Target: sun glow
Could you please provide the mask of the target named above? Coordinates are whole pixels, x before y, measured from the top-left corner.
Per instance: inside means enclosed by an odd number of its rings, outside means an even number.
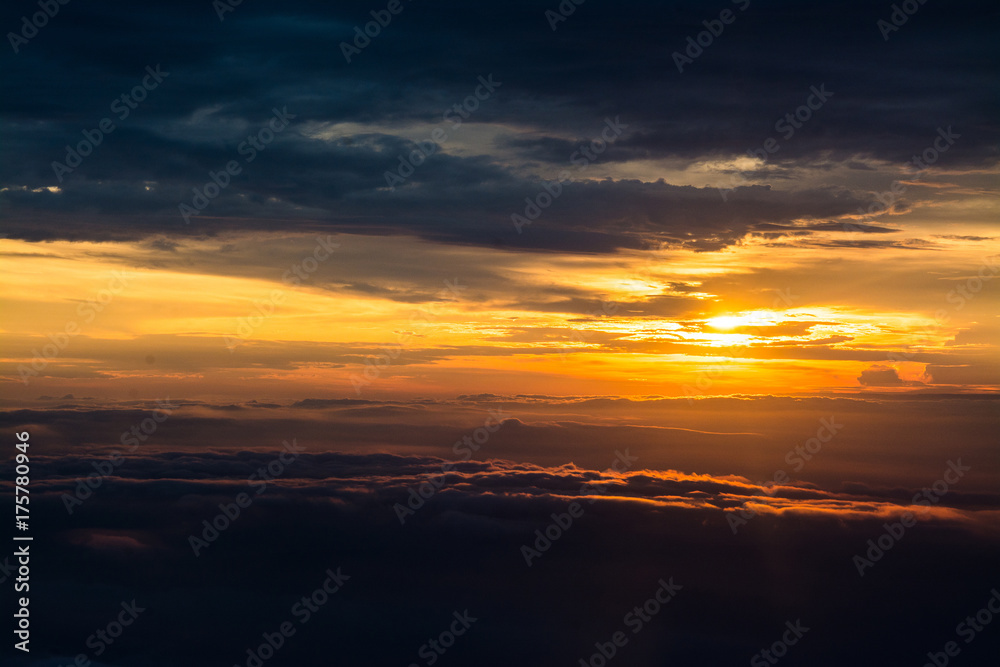
[[[776,314],[765,311],[753,311],[751,312],[719,316],[706,320],[706,324],[710,327],[719,330],[731,330],[739,327],[754,326],[764,326],[777,324],[778,318]]]

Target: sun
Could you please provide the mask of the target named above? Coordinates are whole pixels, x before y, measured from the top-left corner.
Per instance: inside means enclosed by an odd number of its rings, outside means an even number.
[[[753,311],[749,312],[720,316],[708,319],[704,322],[710,327],[719,330],[731,330],[739,327],[752,326],[761,326],[774,324],[776,319],[775,314],[764,311]]]
[[[706,321],[707,325],[715,329],[726,330],[730,330],[745,324],[744,318],[737,316],[719,316]]]

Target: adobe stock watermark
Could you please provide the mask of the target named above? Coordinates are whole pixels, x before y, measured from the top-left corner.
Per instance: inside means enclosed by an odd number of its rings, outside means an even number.
[[[814,437],[809,438],[801,445],[796,445],[793,449],[789,450],[784,458],[785,462],[793,466],[795,472],[801,471],[807,462],[820,452],[824,444],[831,442],[844,426],[836,422],[836,417],[832,416],[828,418],[821,418]],[[738,532],[739,528],[747,524],[749,520],[758,515],[757,511],[746,506],[746,501],[740,508],[726,512],[727,521],[734,535]],[[791,479],[784,469],[777,469],[772,476],[772,480],[758,484],[767,496],[774,496],[773,484],[786,484]]]
[[[110,116],[101,119],[93,130],[81,130],[84,138],[74,146],[65,145],[66,153],[64,163],[54,161],[50,164],[59,183],[63,183],[64,175],[71,173],[82,164],[84,158],[92,154],[96,147],[102,144],[106,135],[110,135],[117,127]],[[150,66],[145,67],[146,74],[138,85],[113,100],[108,108],[116,115],[119,121],[123,121],[145,100],[149,93],[157,88],[170,73],[161,71],[158,63],[155,69]]]
[[[919,180],[927,169],[932,165],[961,138],[960,134],[953,132],[950,124],[946,129],[941,127],[937,128],[937,135],[929,146],[918,155],[913,155],[903,168],[913,174],[909,180]],[[858,214],[862,216],[878,216],[891,211],[898,198],[905,192],[906,188],[900,180],[895,180],[887,191],[880,193],[873,193],[876,200],[866,208],[862,207],[857,210]],[[844,225],[845,231],[859,231],[858,227],[849,222]]]
[[[653,275],[655,269],[662,266],[665,260],[662,258],[658,259],[654,256],[649,256],[638,268],[634,268],[630,273],[628,280],[635,282],[655,283],[656,279]],[[558,350],[560,361],[565,361],[571,352],[580,348],[571,344],[578,343],[585,343],[593,336],[593,332],[589,330],[573,329],[565,344]],[[598,319],[614,317],[624,305],[616,300],[605,300],[601,301],[600,308],[585,313],[583,315]],[[682,339],[678,335],[677,340]]]
[[[780,133],[783,140],[787,142],[812,118],[814,113],[823,107],[827,100],[835,94],[827,90],[824,82],[818,88],[814,85],[810,87],[810,93],[803,104],[780,118],[774,124],[775,131]],[[748,149],[747,153],[750,157],[757,158],[766,163],[770,156],[780,151],[782,146],[775,137],[768,137],[759,148]],[[733,176],[729,188],[718,188],[723,201],[727,201],[727,196],[735,187],[749,183],[745,176],[746,172],[742,172],[737,176]]]
[[[85,478],[79,478],[72,494],[64,493],[61,498],[68,514],[72,515],[76,507],[80,506],[102,486],[106,478],[115,472],[127,459],[116,449],[103,461],[91,463],[96,472],[90,474]],[[168,396],[165,400],[156,399],[158,408],[152,411],[150,415],[122,433],[120,437],[121,445],[129,447],[127,453],[134,453],[141,443],[145,443],[157,430],[159,425],[166,421],[178,406],[171,404]]]
[[[545,10],[544,16],[553,32],[556,31],[560,23],[565,22],[569,17],[575,13],[577,7],[585,3],[587,0],[562,0],[555,10]]]
[[[867,543],[868,548],[863,555],[854,555],[852,561],[861,577],[865,576],[865,570],[872,567],[901,540],[907,529],[916,525],[916,516],[908,511],[901,515],[898,522],[883,524],[884,533],[875,539],[869,539]],[[960,457],[957,461],[949,460],[942,478],[933,483],[930,488],[924,488],[912,498],[913,504],[925,506],[924,513],[933,504],[937,504],[940,500],[972,467],[962,465]]]
[[[402,185],[430,156],[434,155],[449,138],[448,133],[441,127],[437,127],[432,130],[429,138],[416,142],[417,147],[407,154],[399,154],[398,159],[399,165],[395,171],[384,171],[387,188],[393,193],[397,185]],[[453,130],[457,130],[480,106],[481,102],[488,100],[502,83],[493,79],[491,72],[486,78],[478,76],[479,83],[471,94],[462,101],[445,110],[442,115],[442,120],[450,123]]]
[[[377,355],[371,355],[364,360],[364,370],[361,374],[352,373],[349,379],[359,397],[363,388],[371,384],[395,361],[399,359],[416,334],[411,331],[402,331],[397,333],[397,342],[389,347],[381,347],[382,353]],[[459,293],[467,289],[456,277],[454,281],[444,280],[445,288],[439,291],[436,296],[437,300],[418,309],[409,316],[408,323],[412,326],[419,323],[424,324],[430,324],[439,316],[438,303],[458,297]]]
[[[693,406],[695,397],[704,396],[724,370],[726,366],[718,365],[704,368],[699,371],[699,376],[694,385],[687,384],[683,385],[682,390],[689,404]],[[791,293],[791,287],[783,290],[774,289],[770,290],[777,295],[772,302],[772,308],[776,310],[791,307],[799,297]],[[750,349],[752,343],[746,342],[739,345],[726,348],[726,356],[735,357]]]
[[[623,625],[631,630],[633,636],[637,634],[673,599],[684,586],[674,583],[672,577],[666,581],[662,578],[658,580],[659,586],[651,597],[625,614],[622,620]],[[623,629],[613,633],[607,642],[597,641],[594,645],[597,650],[587,658],[579,658],[578,667],[605,667],[609,661],[617,655],[618,651],[627,645],[630,638]]]
[[[36,347],[31,350],[33,357],[29,367],[23,364],[18,364],[18,373],[21,380],[26,386],[30,383],[30,379],[36,377],[48,367],[49,363],[63,353],[69,345],[70,339],[82,333],[81,325],[77,320],[71,320],[64,325],[63,330],[45,335],[51,341],[44,345],[40,352]],[[99,290],[96,295],[78,305],[76,311],[86,324],[92,323],[101,312],[113,301],[114,297],[122,293],[134,275],[126,272],[113,271],[106,287]]]
[[[195,556],[200,556],[201,551],[209,547],[242,515],[242,511],[250,507],[256,498],[267,489],[268,483],[275,480],[284,473],[288,466],[295,462],[305,449],[297,445],[296,438],[290,443],[283,441],[283,451],[265,466],[261,467],[247,478],[247,483],[254,491],[254,497],[245,492],[238,493],[232,503],[219,503],[220,512],[210,520],[206,519],[202,521],[203,528],[200,537],[194,534],[189,535],[188,542]]]
[[[232,177],[239,175],[243,168],[237,160],[231,160],[217,172],[209,171],[209,180],[201,187],[192,187],[193,196],[190,204],[180,202],[178,209],[186,225],[190,223],[191,217],[199,214],[231,183]],[[290,123],[298,115],[288,113],[286,105],[279,111],[276,107],[272,109],[273,117],[254,134],[249,135],[237,147],[238,154],[242,156],[246,164],[251,163]]]
[[[613,121],[610,117],[605,119],[605,126],[601,131],[600,136],[591,140],[588,144],[582,144],[569,157],[570,163],[576,167],[578,172],[583,172],[620,137],[629,124],[620,123],[620,116],[616,116]],[[523,233],[523,227],[531,225],[563,192],[562,184],[569,180],[571,173],[567,170],[562,170],[555,181],[543,183],[543,189],[534,198],[526,197],[523,215],[515,213],[511,215],[511,221],[518,234]]]
[[[322,584],[293,604],[288,613],[298,622],[298,627],[290,620],[280,623],[274,632],[264,632],[261,636],[263,641],[260,645],[246,649],[246,659],[242,664],[236,663],[232,667],[260,667],[274,656],[297,631],[302,626],[310,621],[314,615],[320,611],[351,577],[342,573],[339,566],[335,571],[327,569],[325,578]]]
[[[721,10],[718,19],[706,20],[702,22],[706,30],[700,32],[694,37],[688,36],[686,40],[687,45],[683,53],[676,51],[671,54],[679,73],[683,73],[685,66],[691,64],[705,52],[724,31],[726,25],[734,23],[737,15],[729,8]],[[750,0],[730,0],[733,4],[737,5],[741,12],[746,10],[750,5]]]
[[[965,279],[964,283],[949,291],[945,297],[946,302],[953,304],[952,311],[958,312],[981,291],[989,281],[995,278],[1000,271],[1000,255],[986,257],[973,276]],[[926,338],[926,342],[933,344],[929,337],[951,319],[951,311],[943,308],[936,311],[933,324],[926,327],[919,335]],[[888,353],[888,360],[895,362],[911,361],[920,353],[905,351],[900,353],[892,352]]]
[[[374,20],[364,24],[363,31],[361,26],[354,26],[354,38],[351,44],[342,41],[339,46],[348,64],[352,63],[352,58],[358,55],[371,44],[372,39],[380,35],[382,30],[390,24],[394,16],[398,15],[404,10],[401,0],[390,0],[384,10],[372,10],[370,14]]]
[[[456,462],[446,461],[441,466],[441,472],[430,476],[420,484],[410,487],[406,505],[397,502],[393,507],[401,525],[418,510],[445,485],[445,475],[454,468]],[[476,428],[471,434],[467,434],[453,444],[452,451],[462,461],[467,461],[486,444],[492,435],[498,431],[511,416],[500,407],[489,412],[490,416],[486,418],[483,426]]]
[[[982,608],[973,615],[968,616],[956,626],[955,632],[958,636],[963,638],[966,645],[972,642],[993,620],[995,614],[1000,614],[1000,591],[994,588],[989,592],[992,594]],[[957,657],[961,652],[961,646],[956,641],[948,641],[941,652],[927,652],[928,660],[922,667],[946,667],[950,662],[950,658]]]
[[[253,301],[254,309],[249,315],[239,318],[237,322],[235,336],[224,336],[224,346],[233,354],[238,346],[250,338],[276,310],[278,306],[285,302],[287,295],[284,290],[276,289],[271,291],[267,298]],[[298,286],[309,280],[312,274],[340,247],[339,243],[332,241],[333,236],[327,235],[326,238],[320,237],[311,253],[285,271],[281,281],[287,286]]]
[[[551,513],[552,522],[543,529],[535,529],[536,538],[532,545],[524,544],[519,548],[527,566],[531,567],[534,560],[539,558],[572,527],[574,520],[582,517],[586,508],[578,501],[574,501],[569,504],[565,513]],[[610,468],[614,472],[620,474],[630,470],[638,457],[631,456],[627,447],[623,453],[616,450],[616,457]],[[580,495],[588,495],[605,491],[611,482],[588,482],[583,484],[579,490]],[[596,502],[596,498],[589,498],[587,502],[591,505]]]
[[[101,657],[114,643],[120,637],[124,634],[125,629],[131,626],[146,609],[138,606],[136,600],[132,598],[131,602],[122,601],[120,605],[121,609],[113,619],[102,628],[98,629],[87,638],[85,644],[92,651],[95,658]],[[92,661],[85,652],[76,655],[69,667],[90,667]]]
[[[763,649],[753,656],[750,661],[751,667],[765,667],[776,664],[783,657],[787,655],[789,647],[794,646],[810,629],[802,625],[801,619],[797,619],[795,623],[786,620],[785,625],[786,629],[782,635],[781,639],[777,640],[767,649]]]
[[[899,4],[891,4],[892,11],[888,20],[880,19],[876,22],[876,26],[882,35],[884,41],[888,41],[891,34],[897,31],[908,22],[910,16],[914,15],[927,0],[905,0]]]
[[[566,361],[573,350],[580,348],[571,344],[580,343],[586,343],[593,335],[592,331],[586,330],[573,329],[564,346],[559,349],[558,354],[561,361]],[[616,301],[602,300],[600,308],[583,314],[598,319],[615,315],[621,308],[622,304]]]
[[[424,659],[426,665],[431,666],[455,644],[456,638],[465,634],[478,619],[472,616],[467,608],[461,614],[457,611],[452,612],[453,619],[448,628],[440,633],[437,638],[429,640],[418,649],[418,656]],[[412,663],[407,667],[420,667],[419,663]]]
[[[221,22],[224,22],[225,16],[228,13],[235,11],[236,7],[242,4],[243,0],[213,0],[212,6]]]
[[[1000,254],[992,257],[987,257],[978,268],[974,276],[966,278],[964,283],[959,283],[957,287],[948,292],[945,299],[947,303],[952,304],[955,311],[959,311],[981,291],[988,282],[995,278],[1000,271]],[[947,311],[940,310],[934,315],[943,325],[949,318]]]
[[[19,53],[21,47],[38,35],[39,30],[48,25],[49,20],[54,18],[59,13],[61,6],[67,5],[71,0],[39,0],[37,4],[41,10],[29,16],[22,16],[20,29],[18,33],[8,32],[7,36],[15,54]]]

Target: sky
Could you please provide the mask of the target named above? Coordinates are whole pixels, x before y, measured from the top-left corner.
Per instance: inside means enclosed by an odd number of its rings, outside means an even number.
[[[997,649],[996,626],[956,640],[955,624],[987,603],[1000,550],[1000,310],[998,9],[986,1],[810,4],[784,0],[432,2],[104,2],[16,0],[1,8],[0,197],[0,418],[9,434],[30,432],[38,538],[59,548],[40,553],[38,649],[10,660],[26,667],[68,665],[83,651],[95,665],[249,665],[245,648],[281,623],[295,593],[322,585],[327,567],[359,574],[266,664],[433,664],[420,650],[470,604],[484,612],[438,664],[583,664],[623,626],[623,613],[673,577],[685,587],[607,660],[631,665],[773,663],[762,654],[800,617],[817,629],[785,647],[790,665],[919,663],[954,638],[967,665]],[[87,636],[136,595],[149,601],[149,615],[96,656]],[[533,561],[519,549],[574,501],[586,508],[575,529]],[[208,549],[192,548],[191,537],[242,490],[254,501]],[[854,556],[908,515],[918,521],[881,564],[858,568]],[[281,471],[261,491],[251,476],[281,455]],[[15,451],[9,450],[0,487],[13,496]],[[101,485],[85,498],[78,484],[95,470]],[[435,488],[416,511],[413,489]]]
[[[895,32],[878,27],[885,8],[851,4],[836,16],[792,5],[744,6],[742,0],[708,47],[688,44],[722,9],[700,4],[581,5],[552,30],[543,10],[524,3],[458,12],[442,24],[441,9],[408,4],[348,63],[339,46],[373,9],[349,3],[334,11],[322,4],[242,5],[220,15],[207,3],[150,5],[140,15],[109,4],[67,7],[6,61],[5,80],[22,93],[4,104],[3,131],[9,158],[0,169],[0,203],[5,219],[4,394],[137,396],[260,397],[343,392],[366,398],[476,393],[486,378],[505,393],[683,396],[709,368],[720,367],[711,392],[995,391],[1000,384],[995,282],[998,273],[995,48],[985,27],[997,14],[988,4],[966,3],[960,11],[926,5]],[[61,349],[44,348],[71,324],[75,332]]]

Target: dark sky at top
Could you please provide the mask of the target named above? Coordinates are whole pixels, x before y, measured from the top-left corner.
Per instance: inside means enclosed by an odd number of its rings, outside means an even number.
[[[950,125],[963,137],[947,154],[950,169],[981,168],[997,158],[996,3],[924,3],[897,31],[882,31],[877,22],[891,18],[891,5],[867,2],[585,2],[553,30],[543,12],[557,7],[535,2],[474,3],[404,2],[400,13],[348,64],[339,45],[385,7],[363,2],[291,2],[241,4],[220,19],[210,2],[130,3],[68,3],[33,38],[1,55],[6,94],[0,128],[7,158],[0,169],[0,200],[13,237],[95,239],[216,233],[228,229],[315,229],[415,235],[449,243],[606,252],[667,240],[710,249],[727,245],[755,225],[843,215],[871,201],[848,184],[822,180],[822,172],[840,166],[863,173],[874,160],[903,164]],[[727,207],[714,190],[644,174],[643,179],[566,184],[573,195],[547,213],[547,227],[525,235],[514,234],[509,216],[568,164],[577,145],[598,136],[607,118],[620,118],[628,129],[599,159],[604,167],[662,159],[682,169],[699,161],[737,158],[774,136],[782,145],[765,166],[770,179],[790,179],[795,168],[818,175],[805,186],[740,188]],[[266,124],[276,106],[296,118],[192,224],[185,224],[177,210],[208,177],[236,158],[239,143]],[[449,142],[392,193],[383,175],[437,125],[449,131]],[[116,129],[60,184],[51,166],[108,116]],[[805,102],[813,85],[834,93],[814,119],[786,142],[775,129],[775,121]],[[491,74],[502,86],[458,129],[442,121],[442,112],[474,93],[478,77]],[[730,24],[680,73],[671,54],[685,49],[725,8],[734,13]],[[142,81],[147,65],[170,74],[121,121],[110,104]],[[35,5],[8,2],[0,16],[3,27],[15,26]],[[473,135],[477,125],[497,130],[486,137]],[[746,172],[748,187],[761,174]]]

